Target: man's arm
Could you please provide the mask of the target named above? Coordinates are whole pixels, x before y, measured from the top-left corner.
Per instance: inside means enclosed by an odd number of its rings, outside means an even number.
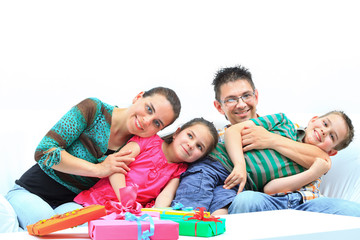
[[[245,147],[243,148],[244,152],[254,149],[273,149],[302,166],[308,168],[315,162],[316,158],[321,158],[327,161],[331,162],[329,155],[325,152],[319,148],[313,145],[304,143],[297,142],[291,139],[282,136],[278,134],[272,133],[268,131],[264,128],[260,126],[248,126],[243,129],[242,134],[242,143]]]
[[[305,171],[291,176],[280,178],[274,179],[272,180],[264,186],[264,193],[271,195],[272,194],[279,193],[283,192],[283,193],[295,191],[308,184],[314,181],[320,177],[327,172],[330,168],[330,162],[320,158],[317,158],[313,165],[309,169]]]

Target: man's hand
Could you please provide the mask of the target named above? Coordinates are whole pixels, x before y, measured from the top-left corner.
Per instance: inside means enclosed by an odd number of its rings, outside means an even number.
[[[239,188],[238,193],[242,191],[246,183],[247,177],[246,167],[241,168],[240,166],[235,166],[233,170],[229,176],[226,179],[223,187],[226,189],[230,189],[234,187],[239,184]]]
[[[268,131],[264,128],[260,126],[245,126],[241,133],[242,138],[243,150],[244,152],[255,149],[272,149],[272,144],[276,136],[273,135],[277,135]]]
[[[109,155],[103,162],[96,164],[95,165],[97,169],[98,174],[97,174],[99,178],[102,178],[107,177],[113,174],[114,173],[121,173],[126,175],[129,170],[130,172],[130,168],[128,166],[131,162],[135,160],[134,158],[129,156],[130,155],[132,151],[129,150],[124,152],[119,152],[112,154]]]

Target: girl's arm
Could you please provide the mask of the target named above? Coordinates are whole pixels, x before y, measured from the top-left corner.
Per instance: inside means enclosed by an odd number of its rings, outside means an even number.
[[[284,192],[291,192],[295,191],[308,184],[314,181],[320,177],[327,172],[330,168],[330,162],[320,158],[317,158],[314,163],[309,169],[295,175],[290,176],[281,178],[274,179],[272,180],[264,186],[264,193],[271,195],[272,194]]]
[[[227,152],[230,158],[234,165],[234,169],[224,182],[224,188],[229,189],[239,184],[239,188],[238,192],[241,192],[245,185],[247,177],[246,169],[246,165],[243,153],[243,149],[242,138],[241,133],[244,128],[255,125],[255,123],[251,121],[247,121],[233,125],[225,131],[225,144]]]
[[[154,207],[158,207],[156,208],[163,207],[170,207],[171,205],[171,203],[175,196],[175,194],[180,182],[179,178],[172,178],[158,196],[156,199]]]
[[[304,167],[308,168],[315,162],[316,158],[321,158],[327,161],[331,162],[329,155],[325,152],[319,148],[313,145],[304,143],[297,142],[290,139],[282,136],[278,134],[272,133],[268,131],[264,128],[260,126],[254,126],[250,127],[246,127],[242,132],[242,136],[244,148],[243,147],[244,152],[254,149],[273,149],[295,162]]]
[[[112,187],[119,201],[120,202],[121,202],[121,198],[120,194],[119,189],[126,186],[126,184],[125,175],[122,173],[115,173],[110,176],[109,175],[109,180]],[[135,142],[128,142],[119,152],[119,153],[131,151],[131,155],[130,153],[129,156],[135,158],[140,152],[140,146]]]

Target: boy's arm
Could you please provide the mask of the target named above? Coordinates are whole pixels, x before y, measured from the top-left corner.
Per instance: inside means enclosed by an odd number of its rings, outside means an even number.
[[[230,158],[234,165],[234,169],[224,182],[224,188],[229,189],[239,184],[239,188],[238,192],[241,192],[245,185],[247,177],[246,170],[246,165],[243,153],[242,142],[242,138],[241,133],[244,127],[254,126],[256,124],[251,121],[247,121],[235,124],[226,130],[225,135],[225,144],[227,152]]]
[[[272,180],[264,186],[264,193],[271,195],[272,194],[284,192],[291,192],[295,191],[308,184],[314,181],[320,177],[327,172],[330,168],[330,162],[320,158],[317,158],[313,165],[309,169],[295,175],[290,176],[281,178],[274,179]]]
[[[120,194],[119,189],[126,186],[125,175],[121,173],[115,173],[110,176],[109,175],[109,180],[112,187],[119,201],[120,202],[121,202],[121,198]],[[140,153],[140,149],[139,145],[135,142],[128,142],[119,152],[119,153],[131,151],[130,157],[136,158],[135,157]]]
[[[172,178],[158,196],[156,199],[154,207],[158,208],[165,207],[170,207],[171,205],[171,203],[175,196],[175,194],[180,182],[179,178]]]
[[[253,126],[251,127],[246,127],[242,132],[242,137],[244,148],[243,147],[244,152],[254,149],[273,149],[295,162],[304,167],[308,168],[315,162],[316,158],[321,158],[327,161],[331,162],[329,155],[325,152],[319,148],[313,145],[294,141],[293,140],[282,136],[278,134],[272,133],[268,131],[264,128],[260,126]]]

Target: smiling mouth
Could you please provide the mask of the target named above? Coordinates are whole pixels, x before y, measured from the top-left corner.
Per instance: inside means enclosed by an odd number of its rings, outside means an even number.
[[[144,130],[144,129],[141,125],[139,120],[137,119],[139,118],[135,118],[135,126],[140,130]]]
[[[188,156],[190,156],[189,152],[182,146],[181,146]]]
[[[238,115],[242,115],[246,114],[251,110],[249,109],[246,110],[238,111],[233,112]]]
[[[314,134],[316,138],[319,142],[321,142],[321,138],[319,134],[316,130],[314,130]]]

